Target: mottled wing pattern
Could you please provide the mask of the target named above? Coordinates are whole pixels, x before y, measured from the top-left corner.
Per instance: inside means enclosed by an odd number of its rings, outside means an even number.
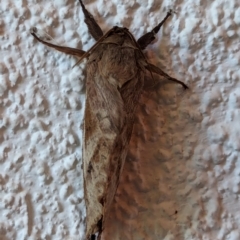
[[[113,34],[104,40],[91,54],[88,61],[87,71],[85,120],[84,123],[84,145],[83,149],[85,188],[85,197],[87,210],[86,235],[88,239],[93,233],[101,232],[104,225],[104,220],[108,217],[108,212],[118,185],[120,174],[123,168],[133,127],[135,109],[143,87],[145,70],[143,66],[139,66],[139,57],[145,62],[144,58],[140,51],[132,40],[124,34],[123,35]],[[122,29],[122,33],[127,30]]]

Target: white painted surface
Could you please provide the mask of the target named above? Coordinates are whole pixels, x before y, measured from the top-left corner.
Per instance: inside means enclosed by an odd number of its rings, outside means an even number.
[[[137,38],[157,24],[165,15],[168,9],[173,8],[177,13],[171,17],[157,36],[157,41],[146,49],[147,55],[152,63],[157,65],[171,75],[187,83],[191,90],[185,91],[178,85],[163,81],[157,86],[146,91],[141,98],[129,154],[104,236],[108,240],[128,239],[133,240],[201,240],[240,240],[240,206],[239,202],[240,190],[240,72],[239,68],[240,54],[240,2],[236,0],[194,1],[190,0],[176,1],[172,0],[158,1],[130,1],[121,0],[107,1],[97,0],[85,2],[86,6],[96,18],[105,32],[114,25],[127,27]],[[0,142],[0,240],[43,239],[53,240],[68,239],[83,239],[85,212],[83,189],[81,149],[82,139],[81,127],[83,115],[84,97],[84,64],[72,69],[76,59],[57,52],[35,41],[29,33],[30,28],[35,26],[47,32],[58,44],[81,48],[85,50],[89,49],[94,43],[87,30],[78,1],[63,0],[43,1],[2,0],[0,11]]]

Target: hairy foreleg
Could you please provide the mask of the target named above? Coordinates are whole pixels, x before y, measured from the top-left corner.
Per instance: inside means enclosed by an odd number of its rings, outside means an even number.
[[[161,27],[168,18],[172,13],[172,10],[170,10],[165,17],[157,26],[152,29],[153,30],[145,34],[137,40],[137,42],[141,48],[142,50],[146,48],[155,38],[156,33],[157,34]]]
[[[61,52],[63,52],[67,54],[76,56],[80,57],[86,52],[84,51],[79,49],[56,45],[44,40],[37,36],[37,28],[33,28],[32,30],[31,28],[31,33],[34,37],[35,39],[44,44],[57,50]]]
[[[88,27],[88,29],[93,38],[97,41],[98,40],[103,36],[103,33],[100,27],[97,23],[94,18],[87,10],[82,2],[82,0],[79,0],[80,3],[85,17],[85,20],[84,20]]]

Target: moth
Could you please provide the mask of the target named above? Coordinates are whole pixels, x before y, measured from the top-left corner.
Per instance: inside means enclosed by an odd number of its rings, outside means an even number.
[[[101,234],[104,228],[105,222],[109,214],[109,210],[115,194],[123,168],[133,127],[135,115],[135,111],[141,94],[143,90],[145,79],[147,72],[153,73],[160,75],[171,81],[181,84],[186,90],[188,87],[183,82],[171,77],[156,66],[148,62],[143,51],[155,38],[155,36],[163,24],[173,12],[169,11],[161,22],[149,32],[136,40],[127,28],[115,26],[104,34],[100,27],[92,16],[87,10],[81,0],[79,0],[89,31],[92,36],[96,41],[95,45],[86,52],[82,50],[63,46],[59,46],[45,40],[38,36],[36,27],[32,29],[31,34],[40,42],[59,51],[75,56],[79,58],[77,64],[87,57],[86,103],[85,108],[84,127],[83,156],[84,188],[86,207],[86,239],[101,239]]]

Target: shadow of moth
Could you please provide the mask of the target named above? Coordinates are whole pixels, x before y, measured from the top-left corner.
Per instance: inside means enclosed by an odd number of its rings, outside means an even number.
[[[92,36],[97,42],[91,49],[86,52],[82,50],[63,46],[56,45],[38,36],[36,27],[32,29],[31,33],[37,40],[46,45],[60,51],[80,58],[77,64],[84,58],[87,58],[86,101],[84,123],[83,164],[84,176],[84,187],[87,217],[86,215],[86,239],[101,239],[101,234],[104,228],[105,220],[108,216],[109,210],[115,194],[123,168],[134,123],[134,114],[141,94],[144,86],[144,81],[147,71],[151,73],[159,74],[167,79],[180,84],[186,89],[187,87],[183,82],[171,77],[156,66],[148,62],[142,51],[155,39],[155,36],[163,24],[171,14],[171,11],[167,13],[166,17],[151,31],[147,33],[137,40],[133,36],[126,28],[114,27],[104,34],[101,29],[92,16],[86,9],[81,0],[79,0],[81,6],[85,17],[85,21]]]

